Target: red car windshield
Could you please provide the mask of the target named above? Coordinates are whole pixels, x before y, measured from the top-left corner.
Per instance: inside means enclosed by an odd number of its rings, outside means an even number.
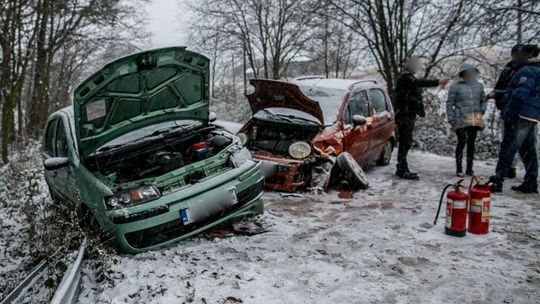
[[[324,124],[328,126],[334,124],[338,118],[339,110],[346,92],[346,90],[331,88],[327,88],[308,86],[299,85],[299,87],[304,94],[311,99],[318,102],[320,106],[323,113],[324,119]]]

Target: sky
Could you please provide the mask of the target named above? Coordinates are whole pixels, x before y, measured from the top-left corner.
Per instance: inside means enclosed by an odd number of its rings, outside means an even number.
[[[186,13],[187,5],[187,0],[153,0],[149,8],[149,23],[150,29],[153,33],[152,42],[152,47],[162,47],[176,45],[185,45],[186,41],[185,32],[187,32],[187,25],[188,17]]]

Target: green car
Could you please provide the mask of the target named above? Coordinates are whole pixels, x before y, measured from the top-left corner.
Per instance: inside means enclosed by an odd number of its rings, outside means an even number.
[[[259,163],[252,161],[249,152],[235,135],[213,124],[216,115],[209,112],[209,59],[179,46],[138,53],[113,61],[85,80],[74,92],[73,105],[51,115],[47,123],[43,143],[45,177],[52,197],[57,201],[72,203],[87,223],[98,223],[102,230],[111,236],[122,251],[135,253],[154,249],[180,241],[229,220],[263,213],[262,201],[263,179]]]

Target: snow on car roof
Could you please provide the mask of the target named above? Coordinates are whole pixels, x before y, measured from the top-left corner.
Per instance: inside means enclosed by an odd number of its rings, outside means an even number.
[[[379,86],[375,80],[369,79],[345,79],[329,78],[325,78],[322,76],[307,76],[303,77],[300,77],[293,80],[292,83],[305,86],[309,86],[325,88],[329,88],[336,89],[347,90],[354,86],[358,87],[362,86],[371,87],[375,86]]]

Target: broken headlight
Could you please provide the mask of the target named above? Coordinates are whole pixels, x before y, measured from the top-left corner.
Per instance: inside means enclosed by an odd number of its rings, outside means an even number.
[[[243,144],[241,145],[246,145],[249,139],[247,134],[243,133],[238,133],[237,136],[240,140],[240,142]]]
[[[135,188],[117,193],[113,196],[109,197],[105,199],[107,206],[112,209],[116,209],[146,202],[157,199],[161,196],[157,188],[153,186],[140,186],[142,187]]]
[[[291,157],[298,159],[302,159],[305,158],[311,154],[311,146],[307,143],[302,141],[298,141],[290,145],[288,150]]]
[[[233,167],[237,168],[244,164],[247,161],[251,159],[251,154],[248,149],[244,148],[242,148],[237,150],[230,154],[230,161],[233,166]]]

